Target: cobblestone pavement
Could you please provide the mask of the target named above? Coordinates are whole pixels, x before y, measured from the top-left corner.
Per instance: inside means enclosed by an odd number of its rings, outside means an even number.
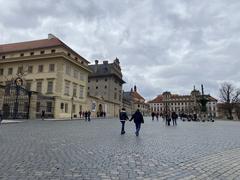
[[[126,135],[120,135],[120,122],[116,119],[108,119],[104,120],[100,119],[89,122],[81,121],[26,121],[22,123],[10,124],[4,124],[0,126],[0,180],[17,179],[21,180],[38,179],[45,180],[49,179],[54,180],[60,179],[64,180],[73,179],[165,179],[173,180],[178,179],[220,179],[224,180],[231,179],[240,179],[240,122],[229,122],[225,121],[209,122],[178,122],[178,127],[166,127],[162,120],[152,122],[150,118],[146,118],[141,130],[139,137],[134,136],[134,122],[126,122]]]

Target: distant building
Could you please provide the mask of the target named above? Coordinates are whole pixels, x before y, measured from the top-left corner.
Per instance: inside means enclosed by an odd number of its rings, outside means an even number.
[[[88,84],[88,92],[89,96],[101,98],[102,100],[106,102],[107,103],[102,104],[98,104],[98,105],[95,110],[97,114],[101,114],[104,112],[109,116],[113,116],[115,117],[119,115],[120,108],[122,107],[122,85],[125,83],[122,77],[122,74],[119,59],[117,58],[112,62],[114,63],[109,63],[108,61],[104,61],[101,65],[97,59],[95,62],[96,63],[89,66],[92,71],[93,72],[89,75]],[[91,103],[95,103],[94,101]]]
[[[27,89],[38,93],[37,97],[32,97],[31,108],[31,118],[40,117],[42,110],[46,111],[46,115],[51,114],[51,118],[69,118],[74,114],[78,114],[79,111],[85,110],[87,93],[87,87],[88,75],[91,71],[88,66],[89,62],[84,58],[56,37],[50,34],[49,34],[48,38],[39,40],[0,45],[0,85],[7,86],[11,81],[17,77],[21,77],[23,80],[23,86]],[[8,103],[3,100],[4,111],[9,111],[12,107]],[[52,98],[45,98],[50,97]]]
[[[149,115],[149,105],[146,103],[144,98],[138,93],[137,88],[138,87],[134,86],[134,90],[132,89],[128,92],[123,92],[123,107],[125,107],[128,114],[133,114],[138,108],[143,114],[144,115]]]
[[[179,114],[182,113],[188,114],[197,113],[199,112],[199,105],[197,101],[200,97],[200,91],[194,89],[190,95],[184,95],[172,94],[169,92],[165,92],[162,94],[157,96],[157,97],[147,103],[150,105],[150,109],[152,112],[156,112],[164,114],[167,112],[173,112],[173,111]],[[218,116],[217,115],[217,100],[211,96],[209,95],[203,95],[209,100],[208,102],[206,106],[207,106],[207,111],[208,115],[212,115],[214,117]]]

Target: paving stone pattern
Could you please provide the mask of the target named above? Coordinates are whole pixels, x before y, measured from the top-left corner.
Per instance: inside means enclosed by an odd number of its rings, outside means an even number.
[[[191,179],[210,179],[221,180],[240,179],[240,122],[229,122],[225,121],[211,122],[178,122],[178,126],[174,127],[166,127],[162,120],[152,122],[149,118],[145,118],[145,124],[143,124],[139,137],[134,136],[134,122],[126,122],[126,135],[120,135],[120,122],[116,119],[99,119],[86,122],[82,120],[68,121],[26,121],[22,123],[10,124],[4,124],[0,126],[0,180],[26,180],[30,179],[39,180],[62,180],[85,179],[120,179],[124,180],[129,179],[167,179],[171,180],[180,179],[184,180]]]

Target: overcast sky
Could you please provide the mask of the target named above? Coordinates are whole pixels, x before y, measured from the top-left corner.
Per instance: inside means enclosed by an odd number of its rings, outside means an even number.
[[[232,81],[236,86],[240,86],[240,60],[240,0],[234,0],[114,0],[43,0],[39,1],[31,0],[0,0],[0,44],[47,38],[47,33],[52,33],[63,41],[81,55],[93,63],[95,59],[112,61],[117,56],[120,60],[124,78],[126,82],[123,89],[128,90],[136,84],[140,93],[148,100],[153,98],[164,91],[169,91],[180,94],[189,94],[195,84],[198,89],[204,83],[206,93],[209,93],[218,98],[219,84],[225,81]]]

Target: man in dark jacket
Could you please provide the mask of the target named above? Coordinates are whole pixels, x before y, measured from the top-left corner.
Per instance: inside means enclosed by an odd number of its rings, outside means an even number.
[[[137,137],[139,134],[139,132],[141,127],[141,123],[145,123],[144,122],[143,116],[139,110],[138,108],[136,111],[132,116],[130,120],[130,122],[133,118],[134,120],[134,121],[136,128],[136,133],[135,133]]]
[[[122,125],[121,132],[121,134],[125,134],[125,124],[126,120],[128,120],[129,119],[125,110],[125,108],[122,108],[122,110],[119,115],[120,121]]]

